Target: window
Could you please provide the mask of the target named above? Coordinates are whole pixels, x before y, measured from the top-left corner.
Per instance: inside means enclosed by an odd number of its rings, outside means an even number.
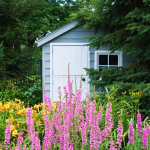
[[[122,66],[122,51],[117,51],[111,54],[110,53],[109,51],[105,51],[97,50],[99,51],[95,51],[95,69],[101,70],[102,68],[117,67]]]

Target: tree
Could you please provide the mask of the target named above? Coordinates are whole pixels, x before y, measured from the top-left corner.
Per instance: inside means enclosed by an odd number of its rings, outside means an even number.
[[[130,66],[118,68],[113,68],[103,69],[102,71],[87,69],[86,70],[92,80],[89,83],[96,86],[97,90],[100,88],[104,90],[104,87],[109,85],[116,86],[119,91],[137,91],[142,90],[142,95],[140,103],[140,107],[146,116],[150,114],[149,109],[150,99],[149,93],[150,87],[149,83],[150,81],[150,65],[149,67],[150,61],[150,36],[148,36],[150,32],[150,9],[149,4],[150,6],[150,0],[106,0],[94,0],[92,3],[93,9],[83,9],[74,15],[74,18],[78,20],[80,25],[82,25],[86,28],[94,27],[96,32],[100,28],[104,31],[104,35],[93,36],[91,37],[86,37],[90,42],[90,47],[95,47],[98,49],[100,46],[109,45],[109,51],[113,52],[118,49],[128,55],[131,54],[136,60],[136,62]],[[99,81],[100,76],[103,80]]]
[[[69,14],[78,10],[80,5],[71,0],[64,1],[60,0],[61,1],[51,0],[13,0],[13,2],[10,0],[0,0],[0,36],[1,52],[4,54],[0,56],[1,60],[0,67],[0,80],[7,78],[25,78],[28,74],[30,70],[35,67],[33,62],[41,57],[39,54],[41,50],[37,47],[36,42],[37,38],[43,37],[45,35],[49,32],[51,32],[57,28],[65,24],[69,21]]]
[[[48,23],[47,19],[43,19],[44,15],[44,11],[43,10],[45,6],[44,1],[42,0],[34,0],[30,1],[22,0],[14,0],[13,2],[9,0],[0,0],[0,41],[3,45],[3,60],[1,61],[0,68],[3,68],[3,72],[0,73],[0,79],[7,78],[7,77],[12,78],[25,77],[31,68],[33,62],[32,57],[34,53],[36,53],[37,48],[35,42],[38,36],[42,35],[47,33],[48,27],[47,29]]]

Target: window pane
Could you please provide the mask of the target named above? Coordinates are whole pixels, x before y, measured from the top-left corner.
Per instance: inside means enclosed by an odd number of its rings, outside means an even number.
[[[118,55],[109,55],[109,65],[118,65]]]
[[[99,66],[99,71],[103,70],[101,69],[104,68],[108,68],[108,66]]]
[[[117,66],[108,66],[111,67],[119,67]]]
[[[108,65],[108,55],[99,55],[99,65]]]

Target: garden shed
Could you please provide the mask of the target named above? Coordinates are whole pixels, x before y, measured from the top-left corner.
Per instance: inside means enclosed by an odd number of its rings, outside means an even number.
[[[116,51],[112,54],[108,51],[109,47],[100,47],[96,52],[94,47],[89,50],[89,46],[83,46],[88,43],[88,40],[85,40],[84,37],[96,35],[93,29],[85,29],[81,26],[76,26],[78,22],[77,21],[73,21],[50,33],[38,40],[38,46],[42,48],[42,78],[44,87],[46,91],[47,97],[50,98],[53,102],[59,100],[58,96],[58,92],[57,88],[61,85],[62,96],[63,98],[64,94],[63,86],[67,85],[68,65],[70,62],[70,77],[73,82],[73,89],[75,89],[75,76],[76,78],[77,87],[81,86],[80,85],[81,74],[82,76],[82,88],[83,92],[82,94],[82,98],[86,98],[85,97],[87,90],[94,92],[93,87],[88,84],[89,79],[86,72],[83,68],[93,68],[98,69],[101,67],[108,67],[127,66],[133,63],[134,59],[130,56],[123,55],[123,51]],[[99,30],[99,34],[103,34],[103,31]]]

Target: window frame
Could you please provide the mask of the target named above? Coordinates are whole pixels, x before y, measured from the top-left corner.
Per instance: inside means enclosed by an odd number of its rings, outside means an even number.
[[[113,53],[110,54],[110,51],[106,50],[96,50],[95,53],[95,63],[94,68],[98,70],[99,70],[99,55],[118,55],[118,67],[122,66],[123,62],[122,64],[123,60],[123,51],[119,51],[117,50]],[[109,64],[108,65],[109,67]]]

